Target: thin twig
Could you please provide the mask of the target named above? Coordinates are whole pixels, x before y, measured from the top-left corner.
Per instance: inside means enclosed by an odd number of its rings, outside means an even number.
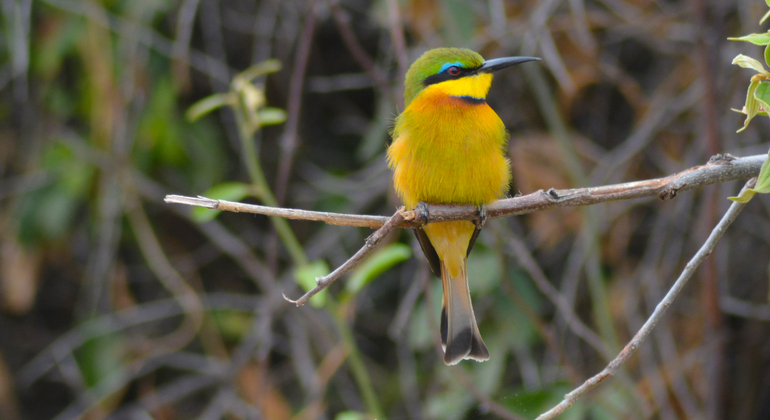
[[[282,217],[288,219],[318,221],[333,225],[378,228],[390,219],[386,216],[372,216],[323,212],[267,206],[248,204],[229,201],[212,199],[200,196],[196,197],[173,195],[167,195],[164,200],[167,203],[185,204],[224,211],[239,213],[248,213]]]
[[[317,285],[297,300],[293,300],[289,298],[284,294],[284,299],[299,306],[304,305],[309,299],[356,266],[375,248],[382,238],[403,223],[408,212],[402,207],[381,227],[366,239],[364,246],[355,254],[342,265],[326,276],[320,277],[316,279]]]
[[[711,253],[726,230],[745,206],[746,203],[734,202],[718,224],[712,231],[709,237],[692,259],[687,264],[679,277],[642,327],[616,358],[612,360],[604,370],[587,380],[580,386],[566,395],[563,401],[548,411],[538,416],[536,420],[545,420],[552,419],[561,414],[575,403],[579,397],[598,386],[601,382],[614,375],[618,370],[630,357],[639,346],[644,342],[651,332],[700,265]],[[744,189],[753,186],[755,178],[746,183]]]
[[[309,0],[308,9],[296,53],[289,88],[289,95],[287,107],[287,119],[285,129],[280,142],[280,154],[277,178],[274,191],[276,199],[280,205],[284,203],[293,161],[298,143],[298,130],[304,80],[315,30],[317,9],[316,0]]]
[[[386,75],[379,69],[358,40],[350,24],[350,18],[339,4],[338,0],[326,0],[329,6],[336,25],[343,42],[353,57],[368,75],[378,88],[383,95],[387,97],[389,101],[395,104],[397,102],[395,97],[389,87],[389,83]]]
[[[561,207],[576,206],[585,206],[605,202],[656,196],[664,200],[674,198],[680,192],[708,185],[757,176],[767,155],[757,155],[741,158],[717,155],[708,164],[694,167],[666,177],[604,186],[561,190],[551,189],[547,191],[540,190],[527,195],[499,200],[486,206],[488,218],[498,218],[519,215]],[[312,211],[247,204],[209,198],[169,195],[163,200],[167,203],[185,204],[226,211],[260,214],[300,220],[320,221],[334,225],[356,226],[375,228],[382,226],[392,219],[385,216],[360,215]],[[443,205],[431,204],[426,207],[428,213],[424,219],[406,211],[407,215],[397,227],[418,227],[430,222],[457,220],[474,220],[479,212],[475,206],[465,205]]]

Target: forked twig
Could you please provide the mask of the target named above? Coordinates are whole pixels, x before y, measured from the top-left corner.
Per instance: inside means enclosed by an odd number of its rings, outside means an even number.
[[[531,194],[498,200],[486,206],[486,210],[488,218],[498,218],[519,215],[561,207],[591,205],[605,202],[656,196],[664,200],[674,198],[678,193],[707,185],[757,176],[767,155],[760,155],[738,158],[727,155],[716,155],[705,165],[698,166],[661,178],[595,187],[567,189],[563,190],[551,189],[545,191],[539,190]],[[390,220],[388,216],[357,215],[272,207],[199,197],[167,195],[164,202],[191,205],[226,211],[260,214],[300,220],[319,221],[334,225],[354,226],[378,228]],[[448,205],[430,204],[426,206],[427,214],[424,220],[416,214],[404,219],[397,227],[408,228],[418,227],[430,222],[457,220],[475,220],[479,210],[473,205]]]
[[[486,206],[487,218],[497,218],[525,214],[560,207],[589,205],[618,200],[657,196],[664,200],[674,198],[680,192],[707,185],[757,176],[767,155],[760,155],[738,158],[728,155],[716,155],[705,165],[698,166],[661,178],[603,186],[562,190],[550,189],[546,191],[540,190],[527,195],[498,200]],[[378,228],[367,240],[363,247],[342,265],[326,276],[317,278],[317,286],[296,301],[284,296],[286,300],[301,306],[311,297],[359,264],[386,234],[396,228],[415,228],[430,222],[457,220],[475,220],[478,216],[478,209],[471,205],[449,205],[427,204],[419,210],[399,209],[392,217],[322,212],[248,204],[200,197],[169,195],[163,200],[168,203],[186,204],[225,211],[260,214],[300,220],[321,221],[329,224]]]
[[[695,255],[688,263],[677,280],[641,328],[615,359],[612,360],[604,370],[587,380],[581,385],[566,395],[560,403],[548,411],[538,416],[536,420],[548,420],[554,418],[572,406],[578,398],[596,387],[606,379],[614,375],[644,341],[666,312],[701,263],[709,256],[724,233],[747,203],[734,202],[717,225],[712,231],[709,237]],[[752,187],[757,179],[748,181],[744,189]]]
[[[401,225],[408,217],[412,217],[413,211],[406,211],[402,206],[387,222],[366,239],[364,246],[343,264],[326,276],[316,278],[317,285],[297,300],[293,300],[289,298],[284,294],[284,299],[299,306],[303,305],[313,296],[328,286],[343,275],[354,268],[370,253],[371,253],[380,241],[384,237],[393,230]]]

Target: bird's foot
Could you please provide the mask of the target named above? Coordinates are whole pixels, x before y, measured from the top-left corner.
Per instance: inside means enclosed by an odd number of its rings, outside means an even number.
[[[416,218],[415,220],[423,225],[427,224],[429,215],[428,203],[419,201],[413,210]]]
[[[481,229],[485,224],[488,218],[486,207],[484,204],[483,204],[478,207],[476,215],[474,220],[473,221],[477,229]]]

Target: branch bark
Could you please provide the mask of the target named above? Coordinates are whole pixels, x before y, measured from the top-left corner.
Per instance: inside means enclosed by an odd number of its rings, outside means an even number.
[[[678,193],[702,186],[757,176],[767,155],[758,155],[742,158],[736,158],[727,154],[713,156],[706,165],[697,166],[675,174],[662,178],[603,186],[562,190],[550,189],[546,191],[540,190],[530,194],[496,201],[486,206],[487,218],[498,218],[525,214],[560,207],[589,205],[612,201],[657,196],[664,200],[675,198]],[[399,209],[392,217],[321,212],[256,205],[199,197],[169,195],[163,200],[168,203],[186,204],[225,211],[251,213],[302,220],[322,221],[328,224],[380,228],[367,239],[365,244],[357,253],[327,276],[316,278],[317,286],[295,301],[283,295],[286,300],[300,306],[304,305],[308,299],[357,266],[376,246],[383,237],[395,228],[411,228],[423,226],[427,223],[454,220],[478,220],[478,209],[471,205],[449,205],[427,204],[412,210]]]
[[[716,155],[705,165],[698,166],[661,178],[595,187],[559,190],[555,189],[539,190],[531,194],[499,200],[487,205],[486,209],[488,218],[499,218],[525,214],[560,207],[593,205],[598,203],[656,196],[664,200],[672,199],[681,192],[708,185],[757,176],[767,155],[757,155],[740,158],[736,158],[729,155]],[[392,218],[385,216],[361,215],[310,211],[295,209],[272,207],[199,197],[167,195],[164,202],[191,205],[226,211],[250,213],[281,217],[300,220],[319,221],[334,225],[379,228]],[[428,204],[426,215],[419,215],[414,211],[405,211],[404,220],[396,227],[407,228],[419,227],[430,222],[457,220],[473,220],[477,218],[478,210],[475,206],[465,205],[448,205]]]
[[[571,407],[579,397],[597,387],[601,382],[614,375],[646,339],[702,262],[710,255],[726,230],[732,223],[747,203],[734,202],[711,233],[709,237],[692,259],[688,263],[674,284],[641,328],[615,359],[610,362],[606,368],[596,375],[590,378],[577,388],[565,395],[564,399],[556,406],[536,418],[536,420],[550,420],[561,414],[567,409]],[[751,188],[756,180],[752,178],[744,188]]]

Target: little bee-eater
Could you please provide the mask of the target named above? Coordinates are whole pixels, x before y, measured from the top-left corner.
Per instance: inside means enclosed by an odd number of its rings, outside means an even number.
[[[485,61],[481,55],[468,49],[440,48],[425,52],[407,71],[405,83],[405,109],[396,119],[392,133],[393,141],[387,152],[389,166],[394,172],[394,187],[408,210],[415,208],[419,202],[443,204],[471,204],[481,207],[505,195],[509,190],[510,174],[507,153],[508,133],[502,121],[485,101],[493,79],[492,72],[517,64],[538,59],[533,57],[508,57]],[[442,279],[443,293],[440,331],[446,365],[453,365],[464,359],[489,360],[489,353],[480,335],[473,311],[468,285],[466,259],[479,232],[477,225],[470,221],[452,221],[428,224],[415,232],[433,272]]]

